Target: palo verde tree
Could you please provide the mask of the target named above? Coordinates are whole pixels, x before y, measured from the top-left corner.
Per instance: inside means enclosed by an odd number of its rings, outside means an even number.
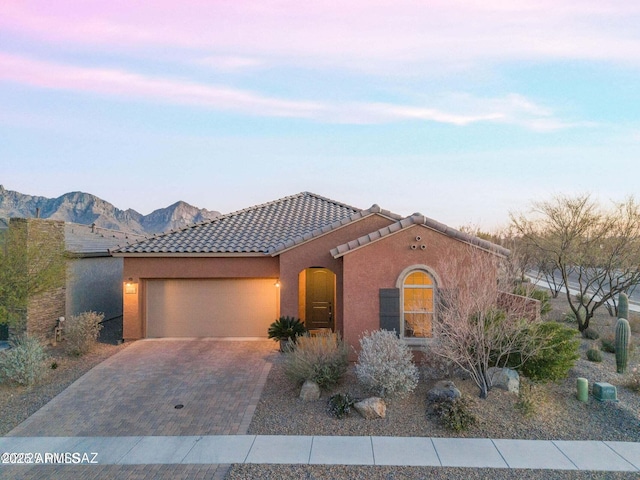
[[[64,253],[57,242],[52,239],[49,231],[40,228],[40,221],[36,220],[15,219],[10,222],[10,227],[2,231],[0,235],[0,323],[19,330],[25,328],[27,306],[30,298],[55,288],[63,286],[65,275],[65,262]]]
[[[640,206],[632,196],[622,203],[614,203],[612,208],[604,209],[587,194],[572,196],[558,196],[549,201],[535,202],[529,214],[511,214],[512,226],[523,244],[538,260],[538,265],[543,265],[547,275],[559,275],[563,284],[577,291],[577,295],[572,295],[569,288],[565,288],[566,296],[570,307],[577,319],[579,332],[585,332],[595,311],[603,305],[614,304],[617,295],[633,288],[640,283]]]

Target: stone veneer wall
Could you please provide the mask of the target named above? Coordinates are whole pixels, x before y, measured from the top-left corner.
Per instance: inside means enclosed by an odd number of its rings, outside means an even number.
[[[36,336],[42,340],[47,340],[52,337],[58,318],[65,315],[65,299],[66,295],[65,280],[61,279],[61,286],[31,297],[28,301],[26,316],[26,330],[29,335]],[[45,249],[52,252],[64,252],[65,247],[64,238],[64,222],[39,219],[11,219],[10,228],[24,229],[26,238],[27,246],[37,245],[39,249]]]

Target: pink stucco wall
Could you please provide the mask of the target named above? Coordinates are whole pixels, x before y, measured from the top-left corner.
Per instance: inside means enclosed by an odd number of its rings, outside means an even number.
[[[443,282],[448,282],[437,269],[449,255],[468,257],[470,247],[466,244],[420,225],[416,225],[346,254],[343,258],[344,329],[343,334],[346,341],[357,349],[359,345],[359,339],[364,331],[372,331],[380,328],[379,309],[379,288],[396,288],[399,277],[406,268],[416,265],[425,265]],[[417,249],[411,249],[412,244]],[[420,241],[415,239],[421,237]]]
[[[331,249],[391,224],[393,221],[378,214],[374,214],[349,224],[284,252],[280,256],[281,304],[281,315],[299,316],[299,274],[308,267],[322,267],[330,269],[336,276],[336,299],[335,312],[336,330],[343,332],[343,316],[344,302],[342,293],[343,273],[342,259],[334,259],[330,253]]]

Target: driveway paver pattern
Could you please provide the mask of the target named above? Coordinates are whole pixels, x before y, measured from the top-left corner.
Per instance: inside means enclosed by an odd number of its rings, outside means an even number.
[[[267,340],[234,341],[218,339],[159,339],[137,341],[88,372],[28,419],[10,432],[9,436],[169,436],[245,434],[247,430],[277,350],[275,343]]]

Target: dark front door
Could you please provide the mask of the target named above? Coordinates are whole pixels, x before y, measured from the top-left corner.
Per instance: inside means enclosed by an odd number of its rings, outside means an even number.
[[[307,329],[328,328],[334,329],[334,310],[335,274],[331,271],[325,268],[309,268],[306,272],[306,313],[305,321]]]

